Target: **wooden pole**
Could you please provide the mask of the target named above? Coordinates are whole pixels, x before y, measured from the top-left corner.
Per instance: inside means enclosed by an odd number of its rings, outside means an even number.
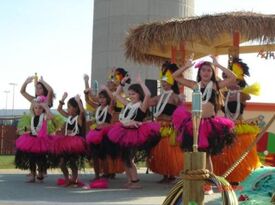
[[[202,152],[198,152],[199,131],[199,127],[201,118],[202,111],[201,100],[201,94],[200,89],[198,84],[197,87],[193,90],[192,97],[192,114],[193,132],[193,136],[194,140],[193,145],[193,152],[185,152],[184,155],[184,170],[185,174],[188,170],[198,170],[205,169],[206,167],[206,153]],[[204,203],[204,193],[203,188],[204,184],[204,180],[202,179],[199,180],[185,179],[183,187],[183,199],[184,205],[188,205],[190,202],[194,202],[199,205],[203,205]]]

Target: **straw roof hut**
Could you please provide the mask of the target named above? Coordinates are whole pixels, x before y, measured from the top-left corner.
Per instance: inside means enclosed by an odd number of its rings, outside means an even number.
[[[208,15],[168,20],[169,21],[164,21],[142,24],[130,30],[125,42],[126,49],[125,54],[126,58],[134,61],[138,63],[149,64],[161,64],[163,61],[171,58],[171,46],[179,50],[184,50],[184,55],[186,56],[195,53],[194,59],[196,59],[211,54],[216,55],[227,54],[234,44],[234,40],[233,36],[237,33],[240,37],[237,37],[238,44],[249,41],[255,41],[258,45],[254,45],[238,47],[238,52],[243,53],[249,53],[258,52],[262,49],[270,51],[275,49],[275,44],[271,44],[275,42],[275,15],[266,15],[249,12],[233,12],[229,13],[224,13],[213,15]]]

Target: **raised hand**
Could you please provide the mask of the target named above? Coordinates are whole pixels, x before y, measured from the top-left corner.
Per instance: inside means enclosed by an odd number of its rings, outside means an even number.
[[[86,74],[84,74],[83,79],[84,77],[84,81],[88,81],[89,80],[89,76]]]
[[[140,73],[138,73],[136,79],[136,80],[138,83],[142,83],[144,81],[142,81]]]
[[[26,79],[25,83],[27,83],[27,84],[32,82],[35,76],[30,76]]]
[[[62,101],[63,101],[67,98],[68,94],[69,93],[65,92],[64,93],[62,97]]]
[[[214,65],[218,65],[219,64],[215,56],[211,55],[210,57],[211,57]]]
[[[75,97],[76,101],[80,102],[80,95],[78,93]]]

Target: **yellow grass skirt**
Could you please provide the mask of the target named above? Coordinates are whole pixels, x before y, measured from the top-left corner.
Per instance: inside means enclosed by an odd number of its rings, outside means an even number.
[[[256,136],[259,132],[259,128],[257,126],[243,123],[237,123],[235,130],[237,134],[235,141],[231,146],[225,148],[221,154],[216,156],[212,156],[213,166],[215,174],[221,176],[230,168],[233,163],[239,159],[241,155],[248,146],[255,140]],[[252,149],[239,165],[236,167],[226,179],[231,182],[239,182],[244,180],[252,171],[261,166],[261,163],[257,153],[256,146],[252,148]]]
[[[172,122],[160,122],[161,124],[161,139],[159,143],[151,150],[149,159],[148,160],[148,166],[150,170],[154,172],[162,175],[175,176],[179,176],[180,172],[183,168],[183,153],[180,148],[175,139],[176,138],[176,134],[171,123]]]

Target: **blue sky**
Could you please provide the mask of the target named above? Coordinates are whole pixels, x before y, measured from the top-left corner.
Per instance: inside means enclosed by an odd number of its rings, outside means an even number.
[[[15,99],[14,108],[29,108],[29,103],[19,93],[20,88],[25,79],[36,72],[52,85],[56,93],[57,99],[61,98],[64,91],[68,92],[70,97],[78,93],[82,94],[84,84],[82,79],[84,73],[90,74],[91,66],[92,30],[92,15],[93,5],[92,0],[18,0],[0,0],[0,67],[1,71],[0,80],[0,109],[6,108],[6,95],[8,100],[7,107],[12,109],[12,87],[9,83],[16,83],[14,95]],[[264,0],[260,1],[256,0],[230,1],[214,0],[195,0],[195,11],[197,15],[212,13],[241,10],[252,11],[264,13],[275,13],[275,8],[271,0]],[[249,82],[259,81],[262,85],[263,91],[261,97],[253,98],[254,101],[262,101],[275,102],[275,92],[269,93],[269,87],[275,78],[271,75],[265,75],[265,73],[275,73],[275,60],[264,60],[256,57],[257,53],[250,55],[241,55],[245,62],[250,66],[252,77]],[[29,85],[28,90],[31,94],[34,92],[33,85]],[[219,59],[226,65],[227,59],[222,57]],[[4,93],[5,89],[11,92],[7,95]],[[58,99],[53,106],[56,107]]]

